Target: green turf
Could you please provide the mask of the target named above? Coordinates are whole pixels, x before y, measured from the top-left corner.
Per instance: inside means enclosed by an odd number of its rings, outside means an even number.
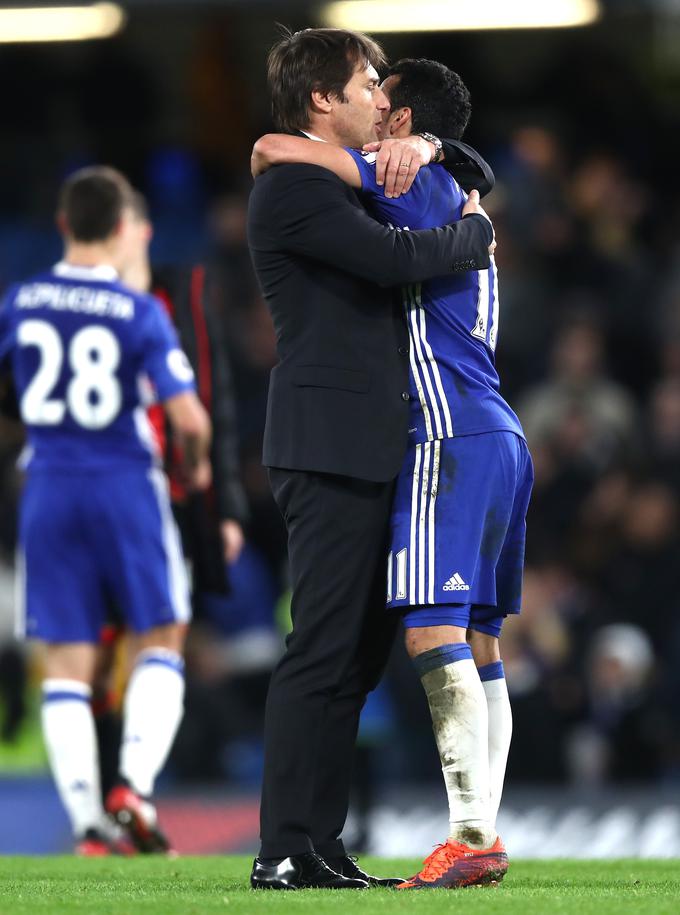
[[[48,913],[56,915],[203,915],[209,913],[308,913],[312,915],[331,913],[466,913],[513,913],[534,915],[642,913],[646,915],[677,915],[680,911],[680,861],[537,861],[513,862],[506,880],[499,887],[409,892],[390,890],[346,891],[254,892],[247,888],[250,859],[244,857],[160,859],[95,859],[0,857],[0,915],[22,915]],[[413,872],[415,861],[382,861],[366,858],[361,863],[384,874]]]

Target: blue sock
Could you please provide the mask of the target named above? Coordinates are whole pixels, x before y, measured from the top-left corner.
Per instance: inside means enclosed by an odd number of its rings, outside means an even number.
[[[465,642],[463,643],[456,643],[439,646],[422,653],[412,659],[417,672],[421,679],[428,672],[455,662],[467,659],[472,659],[472,653],[470,645]]]
[[[478,673],[482,682],[505,678],[503,662],[500,660],[480,667],[478,667]]]

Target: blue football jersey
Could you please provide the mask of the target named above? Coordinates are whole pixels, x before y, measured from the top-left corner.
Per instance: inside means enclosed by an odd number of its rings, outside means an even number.
[[[523,437],[520,421],[501,395],[494,354],[498,338],[499,302],[497,270],[492,256],[489,269],[438,278],[403,288],[402,292],[410,339],[411,416],[409,426],[409,441],[419,443],[457,436],[496,431],[511,431]],[[439,164],[421,168],[409,192],[398,198],[385,198],[383,187],[376,183],[375,156],[348,149],[359,167],[362,183],[362,195],[369,210],[379,222],[404,230],[439,227],[461,220],[466,196],[450,174]]]
[[[150,466],[158,454],[146,411],[149,404],[195,388],[193,372],[161,303],[150,295],[136,293],[119,281],[113,267],[82,268],[61,262],[50,271],[11,288],[0,311],[0,365],[9,362],[14,378],[22,420],[27,428],[29,464],[30,468],[114,468],[123,465]]]

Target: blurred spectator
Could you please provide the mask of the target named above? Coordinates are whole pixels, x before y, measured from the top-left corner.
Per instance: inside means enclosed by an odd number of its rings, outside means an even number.
[[[564,190],[566,175],[564,151],[555,133],[542,125],[528,124],[516,128],[511,135],[507,160],[501,166],[502,183],[511,202],[508,218],[508,228],[519,247],[535,254],[549,255],[562,249],[571,241],[574,231]]]
[[[614,547],[596,571],[594,583],[597,588],[601,619],[613,622],[621,621],[641,625],[652,639],[656,652],[670,664],[679,660],[669,656],[668,633],[675,629],[680,601],[680,542],[678,526],[678,500],[670,488],[658,482],[650,481],[633,486],[626,500],[617,529],[610,533]]]
[[[532,447],[552,445],[567,459],[582,462],[598,470],[606,469],[614,461],[630,451],[635,441],[637,416],[634,401],[624,388],[606,376],[604,366],[604,346],[601,332],[593,321],[586,317],[573,319],[561,329],[553,344],[550,377],[543,383],[526,392],[519,402],[519,412],[528,441]]]
[[[573,599],[572,583],[562,567],[554,566],[527,566],[525,570],[522,614],[509,620],[503,631],[503,656],[513,712],[513,735],[508,764],[508,780],[521,782],[544,781],[557,781],[564,777],[562,738],[564,710],[562,705],[570,706],[574,700],[567,690],[557,688],[571,650],[571,639],[565,619],[566,609],[563,605]]]
[[[661,714],[654,692],[655,655],[650,640],[640,627],[629,624],[612,624],[596,631],[589,650],[585,680],[586,690],[582,722],[570,731],[567,741],[567,756],[570,778],[579,784],[599,784],[608,781],[649,779],[658,776],[662,742],[669,731],[660,720]]]
[[[648,404],[646,430],[646,441],[651,472],[656,477],[669,484],[674,490],[676,495],[680,495],[680,376],[660,381],[652,390]]]

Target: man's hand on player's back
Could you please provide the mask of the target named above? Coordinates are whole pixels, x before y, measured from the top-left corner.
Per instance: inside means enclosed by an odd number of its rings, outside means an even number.
[[[465,204],[462,211],[463,217],[473,214],[477,214],[482,216],[487,219],[493,228],[493,224],[490,218],[480,203],[480,196],[478,190],[471,190],[468,199]],[[492,255],[496,249],[495,230],[494,237],[492,242],[489,246],[489,254]]]

